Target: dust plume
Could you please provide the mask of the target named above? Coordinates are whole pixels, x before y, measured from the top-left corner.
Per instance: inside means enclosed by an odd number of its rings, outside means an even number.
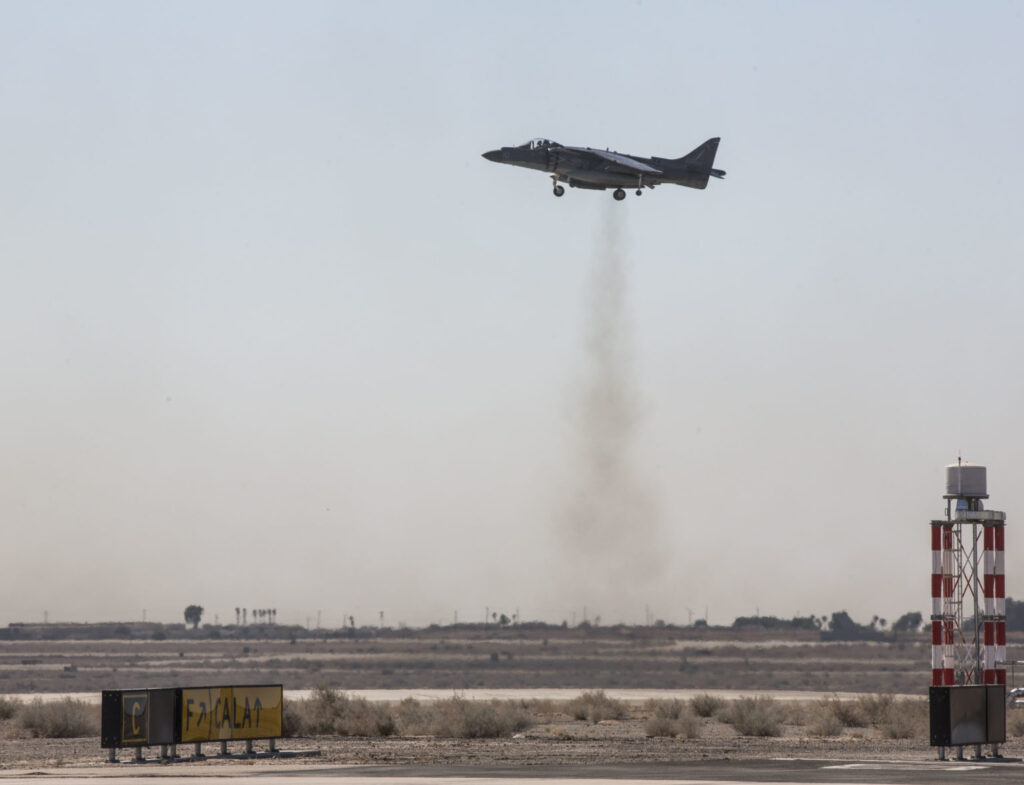
[[[565,599],[571,599],[574,609],[588,604],[591,620],[600,613],[606,622],[640,620],[645,604],[654,600],[653,594],[666,564],[655,503],[638,475],[634,446],[641,423],[633,356],[634,337],[628,306],[628,268],[623,236],[623,212],[619,205],[610,203],[597,238],[587,302],[583,380],[573,399],[573,451],[571,489],[558,525],[563,564],[572,566],[563,576]]]

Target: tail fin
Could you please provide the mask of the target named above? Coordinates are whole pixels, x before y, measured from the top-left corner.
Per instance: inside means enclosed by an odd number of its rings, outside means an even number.
[[[708,140],[691,152],[681,158],[677,159],[677,163],[683,163],[691,165],[695,167],[709,170],[712,168],[720,140],[721,139],[717,137]]]
[[[727,173],[722,170],[713,168],[714,161],[721,138],[716,137],[708,140],[685,156],[666,162],[673,171],[671,182],[693,188],[702,189],[706,188],[710,177],[722,178]]]

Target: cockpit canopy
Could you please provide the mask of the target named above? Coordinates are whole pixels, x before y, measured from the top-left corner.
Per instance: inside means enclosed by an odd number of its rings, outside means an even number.
[[[531,150],[542,149],[553,147],[560,147],[559,143],[553,141],[548,139],[540,138],[535,138],[519,146],[523,148]]]

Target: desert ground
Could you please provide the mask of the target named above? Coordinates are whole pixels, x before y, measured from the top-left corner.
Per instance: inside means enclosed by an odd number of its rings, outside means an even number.
[[[610,765],[752,758],[803,758],[857,760],[935,760],[927,738],[928,641],[920,634],[878,641],[825,642],[812,633],[706,632],[608,629],[602,630],[391,631],[377,635],[109,640],[0,640],[0,698],[31,702],[35,697],[73,694],[95,703],[101,689],[228,684],[283,683],[288,702],[308,712],[311,692],[326,687],[372,703],[401,718],[402,700],[414,695],[422,706],[450,699],[489,702],[528,714],[526,726],[498,738],[455,738],[402,730],[411,726],[399,721],[393,735],[369,736],[301,731],[279,742],[279,749],[318,752],[316,757],[289,759],[288,763],[537,767],[548,765]],[[97,735],[72,738],[41,738],[11,718],[0,721],[0,769],[106,766]],[[737,696],[768,696],[777,725],[772,736],[745,731],[726,715]],[[570,708],[570,696],[600,691],[622,711],[618,714],[581,717]],[[1002,749],[1006,756],[1024,756],[1024,711],[1012,709],[1008,717],[1009,739]],[[691,699],[707,694],[718,699],[720,707],[706,717],[693,714]],[[671,717],[673,706],[689,718],[687,725],[658,728],[655,717]],[[227,765],[233,761],[212,757],[182,767]],[[260,759],[259,766],[285,765],[283,761]],[[191,754],[191,746],[182,745],[178,754]]]
[[[822,641],[816,631],[790,631],[782,635],[765,631],[697,630],[690,628],[614,627],[479,630],[475,629],[402,630],[312,631],[300,637],[270,628],[262,638],[258,630],[243,628],[208,637],[155,640],[151,638],[91,640],[0,640],[0,693],[98,692],[105,689],[227,683],[282,683],[287,690],[328,686],[340,689],[437,689],[520,688],[758,690],[926,694],[929,681],[930,643],[920,634],[875,641]]]

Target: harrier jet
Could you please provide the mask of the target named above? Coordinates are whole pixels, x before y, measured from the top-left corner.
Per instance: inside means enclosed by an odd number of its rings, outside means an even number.
[[[554,196],[561,197],[565,191],[562,182],[576,188],[599,190],[614,188],[613,196],[617,201],[625,198],[625,187],[635,187],[637,196],[643,195],[643,189],[664,183],[670,183],[698,189],[705,189],[710,177],[724,178],[725,171],[712,168],[720,139],[713,137],[685,156],[675,159],[654,157],[646,158],[586,147],[568,147],[547,139],[537,138],[519,146],[502,148],[484,153],[483,157],[488,160],[552,173]]]

